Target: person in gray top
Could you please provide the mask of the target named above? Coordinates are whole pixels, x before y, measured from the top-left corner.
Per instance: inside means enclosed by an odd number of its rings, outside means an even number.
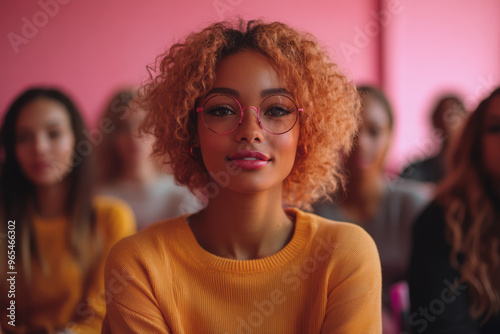
[[[378,247],[381,260],[383,279],[383,303],[387,314],[391,314],[390,308],[389,289],[393,284],[406,279],[410,256],[411,244],[411,230],[413,222],[429,200],[420,189],[418,183],[410,180],[402,179],[389,180],[385,171],[386,156],[390,146],[394,120],[391,106],[384,94],[375,87],[367,86],[360,86],[358,90],[362,98],[363,109],[362,118],[362,125],[358,133],[357,143],[352,152],[346,160],[345,167],[349,174],[349,180],[343,198],[334,198],[332,203],[328,202],[316,203],[313,207],[315,213],[329,219],[356,223],[361,226],[371,235]],[[383,323],[385,333],[393,333],[389,315],[388,320]]]

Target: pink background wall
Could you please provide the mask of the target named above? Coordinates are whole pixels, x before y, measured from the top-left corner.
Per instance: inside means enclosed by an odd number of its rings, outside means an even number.
[[[401,0],[401,13],[394,16],[384,32],[384,87],[397,113],[397,124],[390,162],[393,166],[405,165],[409,159],[430,155],[437,141],[429,136],[429,113],[434,104],[437,95],[444,92],[455,91],[461,94],[469,110],[473,110],[479,101],[491,92],[492,88],[500,85],[500,0],[417,0]],[[393,0],[383,0],[386,7]]]
[[[392,169],[397,169],[411,157],[428,153],[420,147],[427,142],[427,114],[433,97],[440,91],[458,89],[472,108],[495,84],[500,85],[500,0],[338,0],[334,1],[276,0],[140,0],[127,1],[111,0],[1,0],[0,5],[0,71],[2,79],[0,93],[0,115],[2,116],[15,95],[33,84],[56,85],[69,92],[80,106],[89,124],[94,125],[109,97],[116,88],[126,85],[138,85],[146,76],[145,66],[153,62],[156,55],[191,31],[198,30],[212,22],[237,16],[282,21],[300,30],[311,32],[326,46],[333,58],[356,82],[382,85],[393,102],[397,118],[395,140],[389,163]],[[380,10],[387,14],[380,30],[375,17]],[[27,29],[32,22],[39,25],[33,30]]]

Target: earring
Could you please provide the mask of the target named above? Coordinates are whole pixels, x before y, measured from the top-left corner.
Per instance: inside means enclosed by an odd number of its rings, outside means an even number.
[[[191,146],[190,150],[190,154],[194,157],[198,157],[200,156],[199,154],[195,154],[193,150],[194,150],[195,146],[193,146],[195,145]],[[198,148],[197,146],[196,148]]]
[[[305,158],[307,156],[308,152],[307,147],[304,145],[299,145],[297,148],[297,156],[301,158]]]

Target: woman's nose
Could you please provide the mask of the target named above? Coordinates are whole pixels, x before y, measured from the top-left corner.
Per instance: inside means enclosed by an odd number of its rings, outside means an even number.
[[[263,138],[263,130],[259,122],[258,116],[258,112],[257,108],[251,106],[244,108],[242,121],[237,130],[237,140],[240,142],[245,140],[249,142],[262,142]]]
[[[49,147],[49,142],[47,138],[43,138],[42,136],[36,136],[33,141],[33,148],[35,152],[35,153],[40,154],[47,152],[47,151]]]
[[[357,144],[359,150],[366,150],[368,147],[370,142],[370,138],[368,134],[367,134],[365,130],[362,130],[359,135],[358,139]]]

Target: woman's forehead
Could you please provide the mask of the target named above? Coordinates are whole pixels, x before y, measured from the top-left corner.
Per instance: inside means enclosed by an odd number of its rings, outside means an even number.
[[[216,69],[216,76],[214,81],[213,88],[228,88],[233,90],[243,97],[246,95],[261,95],[264,90],[282,88],[284,85],[279,76],[267,57],[255,51],[245,50],[226,57],[219,63]]]
[[[17,127],[45,127],[55,125],[70,125],[70,116],[65,106],[59,102],[48,98],[39,98],[25,105],[21,110],[17,120]]]

